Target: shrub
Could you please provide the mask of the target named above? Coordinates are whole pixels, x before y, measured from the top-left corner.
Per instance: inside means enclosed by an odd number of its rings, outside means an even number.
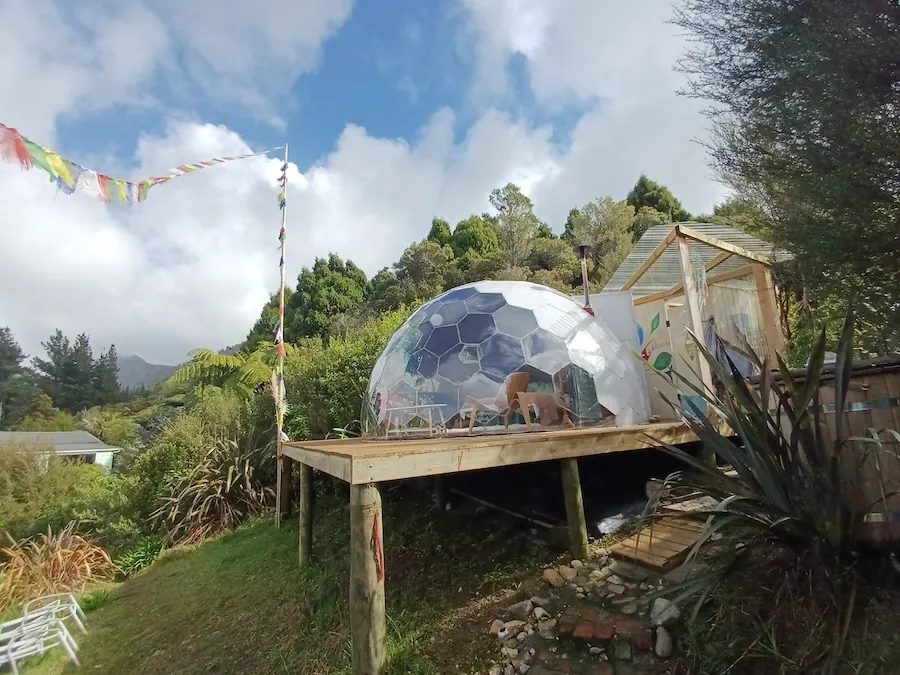
[[[63,592],[81,592],[88,583],[113,580],[116,571],[116,567],[105,550],[94,542],[76,533],[76,525],[73,521],[56,534],[49,527],[46,533],[17,543],[10,539],[10,546],[0,550],[6,560],[0,567],[0,611],[42,595]]]
[[[131,480],[125,477],[106,474],[100,467],[84,464],[66,464],[59,458],[52,455],[47,459],[38,456],[33,447],[8,446],[0,446],[0,530],[5,530],[16,541],[47,530],[60,530],[73,521],[78,522],[78,531],[99,539],[114,550],[121,546],[129,546],[128,538],[135,538],[137,527],[128,515],[131,510]]]
[[[727,370],[696,340],[700,351],[723,386],[717,395],[681,376],[677,379],[694,393],[702,395],[710,409],[737,435],[737,442],[719,432],[715,422],[704,416],[684,417],[702,441],[737,473],[734,478],[677,448],[665,445],[667,451],[685,462],[693,470],[675,474],[668,479],[673,485],[714,498],[716,507],[686,515],[706,522],[706,529],[690,555],[705,551],[713,569],[679,588],[680,599],[701,592],[701,602],[722,580],[744,577],[751,572],[765,581],[756,588],[779,588],[776,599],[764,609],[777,615],[780,597],[802,597],[816,608],[805,613],[813,618],[810,629],[823,630],[830,643],[829,663],[835,663],[842,651],[855,602],[859,578],[853,568],[859,557],[859,528],[868,505],[860,509],[859,494],[852,479],[878,443],[859,443],[860,453],[853,457],[844,447],[862,439],[849,438],[842,423],[852,366],[853,348],[853,315],[848,314],[838,343],[834,377],[834,443],[824,443],[820,430],[825,428],[819,406],[810,406],[823,379],[826,337],[822,331],[813,348],[804,378],[795,378],[783,361],[779,361],[780,379],[746,347],[746,352],[761,371],[758,390],[751,389],[732,364]],[[824,657],[817,647],[809,652],[793,654],[797,673]],[[784,620],[794,623],[802,612],[793,601]],[[724,533],[726,543],[711,543]],[[773,629],[775,619],[761,621]]]
[[[326,346],[320,339],[311,339],[301,342],[286,361],[285,370],[289,409],[287,425],[292,437],[299,437],[304,432],[314,439],[329,436],[335,428],[353,428],[359,417],[372,368],[391,335],[408,316],[408,311],[402,307],[348,331],[346,335],[331,339]]]
[[[169,495],[151,517],[153,524],[164,532],[166,543],[189,543],[234,528],[247,518],[263,510],[274,499],[274,491],[271,487],[274,464],[274,450],[272,445],[260,448],[250,444],[243,446],[230,440],[215,444],[195,467],[171,486]]]
[[[232,393],[212,386],[196,387],[185,399],[186,407],[176,414],[173,420],[165,424],[148,448],[136,456],[127,468],[128,472],[137,479],[136,512],[142,517],[148,517],[167,495],[171,485],[191,471],[215,443],[230,438],[242,439],[255,432],[251,422],[251,403]]]
[[[123,555],[116,559],[115,564],[125,576],[131,576],[136,573],[152,564],[158,557],[162,548],[162,540],[157,536],[145,536],[138,541],[136,545]]]

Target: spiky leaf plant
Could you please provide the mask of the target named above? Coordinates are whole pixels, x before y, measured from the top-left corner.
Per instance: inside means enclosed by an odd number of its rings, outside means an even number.
[[[157,528],[164,532],[166,544],[194,542],[209,536],[232,529],[251,516],[264,510],[273,500],[275,491],[271,488],[274,463],[274,454],[271,445],[259,447],[247,442],[243,447],[233,440],[217,443],[189,473],[174,483],[163,503],[151,516],[151,520]]]
[[[705,523],[704,532],[690,553],[689,559],[703,552],[711,568],[674,590],[676,601],[699,594],[701,603],[715,585],[750,565],[759,563],[763,551],[780,551],[822,579],[832,579],[836,610],[832,662],[841,651],[856,593],[857,575],[847,573],[857,559],[860,526],[864,515],[873,505],[860,506],[859,492],[852,478],[884,445],[849,437],[842,419],[851,382],[853,355],[853,313],[848,312],[839,341],[833,375],[825,375],[826,338],[823,331],[817,338],[804,374],[797,378],[780,357],[776,373],[745,344],[744,349],[760,371],[758,386],[752,387],[731,363],[723,366],[695,336],[696,347],[722,385],[716,393],[697,383],[698,379],[679,375],[677,380],[688,394],[700,394],[713,415],[681,415],[707,447],[732,471],[710,465],[679,448],[657,441],[667,452],[683,461],[689,469],[671,475],[666,482],[675,488],[711,497],[716,506],[686,514]],[[825,380],[834,387],[833,442],[825,441],[825,423],[817,392]],[[669,518],[664,510],[656,510],[651,518]],[[723,433],[720,423],[724,423],[734,434]],[[888,431],[872,430],[876,439]]]
[[[0,550],[0,557],[6,560],[0,564],[0,611],[43,595],[62,592],[81,592],[88,583],[110,581],[114,578],[117,568],[106,551],[96,543],[76,532],[77,522],[71,522],[56,534],[49,527],[46,533],[17,542],[10,539],[10,545]]]

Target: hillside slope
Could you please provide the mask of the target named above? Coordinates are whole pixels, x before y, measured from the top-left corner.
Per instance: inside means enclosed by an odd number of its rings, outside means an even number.
[[[150,387],[165,379],[176,370],[177,366],[166,365],[149,363],[139,356],[135,355],[119,356],[118,361],[119,372],[118,377],[119,385],[124,389],[137,388],[143,386]]]

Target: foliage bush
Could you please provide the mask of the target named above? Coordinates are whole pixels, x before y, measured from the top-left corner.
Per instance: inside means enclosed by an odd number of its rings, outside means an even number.
[[[358,422],[362,403],[373,366],[391,335],[410,314],[404,306],[348,331],[344,336],[331,339],[326,345],[322,340],[315,338],[302,341],[286,361],[285,371],[289,410],[287,422],[288,433],[295,438],[324,438],[333,433],[334,429],[351,427]]]
[[[0,550],[5,560],[0,566],[0,611],[42,595],[63,592],[81,592],[88,583],[113,580],[117,568],[107,552],[94,542],[76,533],[76,523],[72,522],[55,534],[50,527],[44,534],[17,542],[10,540],[10,546]]]
[[[232,440],[216,443],[199,463],[184,476],[173,483],[163,503],[151,516],[154,526],[164,532],[166,543],[189,543],[232,529],[251,516],[263,510],[273,500],[274,446],[270,444],[260,447],[253,440],[243,446]]]
[[[148,517],[168,494],[169,486],[190,472],[216,442],[229,438],[243,439],[250,432],[252,411],[250,402],[218,387],[197,387],[185,399],[185,407],[163,426],[148,448],[136,456],[125,470],[137,480],[135,511],[143,517]]]
[[[37,455],[34,447],[0,446],[0,531],[5,531],[16,541],[49,529],[60,530],[72,521],[77,522],[77,532],[88,534],[101,541],[113,551],[129,546],[138,533],[132,514],[130,495],[133,488],[132,481],[126,477],[106,474],[99,466],[84,464],[68,464],[52,454],[46,461]]]
[[[115,564],[125,576],[131,576],[152,564],[159,556],[162,549],[162,542],[161,538],[155,535],[151,535],[140,538],[136,545],[115,560]]]
[[[821,430],[826,426],[815,395],[824,380],[826,337],[824,330],[817,336],[804,377],[796,378],[780,359],[778,377],[745,346],[761,373],[758,388],[752,389],[733,366],[727,370],[698,341],[697,345],[724,389],[717,395],[683,377],[678,378],[692,392],[703,396],[708,407],[737,435],[737,442],[721,433],[715,422],[702,415],[683,417],[707,447],[737,473],[732,477],[674,446],[665,446],[668,452],[684,461],[692,470],[671,475],[669,483],[689,491],[697,491],[714,499],[716,507],[686,514],[707,524],[691,555],[704,551],[713,567],[679,589],[682,598],[701,592],[701,601],[722,581],[750,576],[779,577],[777,596],[801,598],[811,604],[827,599],[806,614],[815,617],[816,628],[826,630],[831,650],[826,661],[833,665],[841,655],[854,607],[859,579],[855,569],[861,550],[859,535],[865,512],[879,506],[862,499],[855,478],[864,462],[873,461],[872,452],[882,452],[882,445],[874,440],[885,430],[874,430],[872,442],[848,436],[842,417],[850,384],[853,355],[853,315],[848,314],[840,334],[834,374],[829,386],[834,386],[834,443],[825,443]],[[822,652],[818,649],[795,654],[797,670],[821,666]],[[789,623],[804,611],[791,602]],[[827,624],[821,624],[823,604],[828,605]],[[773,625],[784,617],[775,617],[759,621]],[[724,533],[726,545],[712,542]],[[767,603],[773,614],[780,603]]]

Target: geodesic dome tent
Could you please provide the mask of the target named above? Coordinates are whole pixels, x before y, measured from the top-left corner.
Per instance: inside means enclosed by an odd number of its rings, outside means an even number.
[[[454,288],[420,307],[391,337],[373,369],[363,407],[363,432],[369,438],[408,433],[481,433],[576,427],[604,424],[629,425],[648,421],[649,405],[641,363],[602,321],[590,316],[579,304],[551,288],[526,282],[508,281],[483,281]]]

